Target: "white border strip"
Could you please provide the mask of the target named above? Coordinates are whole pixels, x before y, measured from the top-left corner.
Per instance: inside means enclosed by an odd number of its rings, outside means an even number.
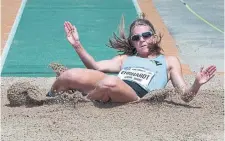
[[[17,13],[17,15],[15,19],[14,23],[12,27],[6,43],[4,47],[0,61],[1,62],[0,69],[0,75],[2,72],[2,70],[7,56],[11,45],[15,34],[19,23],[24,9],[26,4],[27,0],[22,0],[21,5]]]
[[[137,1],[138,0],[132,0],[133,3],[137,12],[138,16],[142,13],[142,12]]]

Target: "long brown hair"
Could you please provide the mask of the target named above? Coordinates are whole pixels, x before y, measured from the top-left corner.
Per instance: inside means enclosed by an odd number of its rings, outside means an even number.
[[[126,38],[125,31],[124,16],[122,15],[121,21],[119,27],[119,36],[116,35],[114,31],[113,34],[113,38],[109,39],[109,44],[106,46],[108,46],[117,50],[118,50],[119,53],[129,55],[136,55],[137,53],[136,48],[132,45],[130,37],[132,36],[132,32],[135,26],[141,26],[139,25],[149,26],[152,30],[154,35],[157,39],[157,41],[155,45],[153,47],[149,48],[151,53],[161,54],[161,51],[163,51],[159,44],[160,44],[162,37],[162,36],[159,32],[159,35],[157,35],[154,27],[150,21],[146,19],[145,20],[145,15],[143,12],[135,21],[134,20],[130,26],[129,32],[129,36],[127,37]]]

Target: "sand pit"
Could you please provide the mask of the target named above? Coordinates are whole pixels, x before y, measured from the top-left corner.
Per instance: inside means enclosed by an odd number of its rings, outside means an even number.
[[[57,141],[64,140],[94,140],[98,141],[115,140],[128,140],[132,141],[141,140],[169,140],[173,141],[180,140],[200,140],[219,141],[224,139],[223,128],[224,130],[224,90],[223,85],[224,83],[223,76],[216,76],[210,82],[203,86],[194,100],[187,104],[181,101],[174,93],[159,102],[152,102],[147,96],[142,102],[129,104],[118,104],[110,103],[106,104],[95,102],[87,102],[82,99],[82,94],[77,92],[71,95],[67,94],[62,95],[60,100],[56,101],[39,104],[30,107],[22,104],[22,106],[10,106],[7,96],[7,91],[11,86],[17,82],[28,82],[36,87],[41,94],[45,95],[56,78],[1,78],[1,112],[2,140],[25,140],[29,141],[34,140],[53,140]],[[187,83],[193,82],[193,76],[184,76]],[[169,92],[176,92],[171,89],[171,84],[166,88],[172,90]]]

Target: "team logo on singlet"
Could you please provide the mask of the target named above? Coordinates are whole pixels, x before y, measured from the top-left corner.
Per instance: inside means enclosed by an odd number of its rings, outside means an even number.
[[[150,60],[153,64],[154,62],[156,66],[162,65],[162,63],[158,61],[154,60]]]
[[[121,78],[123,80],[127,80],[136,82],[137,83],[146,88],[147,88],[147,87],[151,81],[154,75],[154,72],[152,72],[143,68],[130,68],[128,67],[123,69],[119,72],[118,77]]]

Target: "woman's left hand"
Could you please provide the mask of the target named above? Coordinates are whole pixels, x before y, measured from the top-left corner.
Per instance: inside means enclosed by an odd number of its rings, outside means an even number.
[[[201,67],[200,69],[200,73],[199,71],[196,76],[196,80],[198,84],[202,85],[209,81],[212,77],[214,77],[216,70],[216,66],[212,65],[210,66],[204,70],[202,69],[205,67]]]

